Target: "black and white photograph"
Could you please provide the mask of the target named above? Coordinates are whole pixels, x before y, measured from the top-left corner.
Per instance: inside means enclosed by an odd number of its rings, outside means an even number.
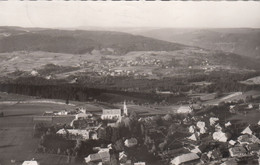
[[[0,165],[260,165],[260,1],[142,1],[0,1]]]

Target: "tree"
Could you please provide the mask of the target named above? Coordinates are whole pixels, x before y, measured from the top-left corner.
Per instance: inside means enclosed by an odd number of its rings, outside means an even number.
[[[119,138],[119,129],[117,128],[113,128],[111,129],[112,131],[111,140],[113,143],[117,141]]]
[[[131,111],[130,116],[129,115],[130,120],[135,121],[139,120],[138,119],[138,116],[136,112],[135,111]]]
[[[69,103],[69,99],[67,97],[66,102],[67,106]]]
[[[118,139],[120,140],[117,140],[113,146],[114,149],[118,152],[124,151],[124,144],[122,139]]]

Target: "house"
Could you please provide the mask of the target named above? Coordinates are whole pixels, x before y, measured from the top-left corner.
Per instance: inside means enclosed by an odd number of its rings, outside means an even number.
[[[253,108],[253,104],[248,104],[248,109],[252,109]]]
[[[194,133],[196,129],[197,128],[193,125],[189,127],[189,131],[190,133]]]
[[[241,133],[243,134],[247,134],[252,135],[252,131],[249,126],[245,128]]]
[[[189,154],[184,154],[180,156],[175,157],[172,161],[171,159],[171,164],[174,165],[178,165],[182,163],[186,163],[191,161],[198,160],[200,157],[195,153],[187,153]]]
[[[198,154],[196,153],[201,153],[201,149],[200,151],[199,146],[195,146],[195,148],[191,150],[190,151],[190,152],[194,153]]]
[[[197,141],[199,139],[200,133],[198,132],[193,133],[190,137],[187,138],[190,140]]]
[[[212,117],[209,119],[210,123],[211,126],[215,125],[218,120],[219,122],[219,118],[213,117]]]
[[[101,156],[97,153],[95,154],[90,154],[88,157],[84,158],[86,163],[93,162],[102,162],[102,160]]]
[[[138,162],[134,163],[134,165],[146,165],[146,163],[144,162]]]
[[[123,151],[119,153],[119,159],[120,163],[125,163],[127,160],[127,156],[124,151]]]
[[[109,120],[113,119],[117,119],[121,118],[122,115],[121,110],[122,109],[103,109],[101,117],[102,120],[107,119],[111,119]]]
[[[230,147],[229,152],[231,157],[242,157],[247,155],[247,153],[246,149],[242,146],[235,146],[231,148]]]
[[[61,129],[55,134],[66,135],[68,134],[74,136],[72,139],[80,139],[85,140],[90,139],[90,131],[86,130],[74,129]],[[93,137],[95,137],[94,134]]]
[[[211,155],[211,159],[216,160],[220,160],[223,156],[219,148],[215,148],[212,152]]]
[[[205,122],[201,121],[198,121],[196,125],[197,125],[197,126],[200,130],[201,135],[202,134],[206,133],[207,129],[205,126],[206,125]]]
[[[25,161],[21,164],[24,165],[39,165],[39,163],[37,161],[33,160],[31,161]]]
[[[68,115],[68,112],[65,110],[61,111],[53,114],[58,115]]]
[[[124,163],[120,163],[120,165],[132,165],[132,164],[131,160],[128,160]]]
[[[86,113],[86,109],[83,107],[79,107],[78,110],[82,113]]]
[[[245,144],[256,143],[260,144],[260,138],[259,140],[256,136],[252,135],[244,134],[246,135],[242,135],[237,138],[237,141],[241,144]]]
[[[99,152],[94,154],[90,154],[88,157],[84,158],[86,163],[95,162],[109,162],[110,160],[110,156],[109,152],[105,151],[103,152]]]
[[[233,159],[229,159],[221,164],[219,165],[238,165],[238,164],[235,158],[231,158]]]
[[[98,122],[96,120],[90,119],[83,119],[85,120],[79,119],[81,120],[74,119],[70,124],[70,126],[74,128],[75,129],[83,129],[97,126]]]
[[[54,116],[54,111],[45,111],[43,115],[44,116]]]
[[[126,139],[124,143],[125,145],[125,146],[129,147],[133,147],[133,146],[137,145],[138,142],[137,139],[133,138],[129,139]]]
[[[90,113],[78,113],[80,114],[76,114],[75,117],[76,120],[83,119],[84,119],[94,116]]]
[[[179,109],[177,111],[177,113],[187,114],[188,113],[192,113],[193,111],[191,107],[189,106],[183,106],[179,107]]]
[[[228,127],[232,125],[230,121],[226,123],[225,122],[225,127]]]
[[[220,142],[227,142],[228,138],[226,134],[221,131],[217,132],[214,132],[213,135],[213,139]]]
[[[215,131],[217,132],[222,131],[222,128],[219,123],[216,125],[215,126]]]
[[[259,144],[255,143],[251,143],[253,144],[248,144],[246,147],[249,152],[252,153],[258,153],[256,152],[260,151],[260,147]]]
[[[236,144],[236,141],[232,140],[231,141],[230,139],[229,144],[233,146],[234,145]]]

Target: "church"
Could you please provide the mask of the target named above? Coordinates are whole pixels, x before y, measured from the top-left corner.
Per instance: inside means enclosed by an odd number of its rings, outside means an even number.
[[[128,114],[128,110],[126,104],[126,103],[124,100],[123,110],[119,109],[103,109],[102,112],[101,118],[102,120],[111,119],[109,120],[116,119],[121,119],[122,116],[127,116]]]

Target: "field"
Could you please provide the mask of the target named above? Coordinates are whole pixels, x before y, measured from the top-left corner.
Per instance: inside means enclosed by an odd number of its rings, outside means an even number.
[[[241,82],[241,83],[249,85],[259,85],[260,83],[260,76],[256,76],[258,77],[254,77]]]
[[[100,113],[102,110],[102,108],[121,108],[124,106],[121,104],[113,105],[105,103],[99,102],[71,102],[71,105],[61,104],[63,102],[61,100],[57,100],[37,99],[33,97],[26,96],[14,94],[0,93],[0,111],[4,113],[4,117],[0,117],[0,165],[12,165],[16,164],[19,165],[25,160],[30,160],[34,158],[42,164],[40,165],[62,165],[67,164],[67,157],[60,155],[40,154],[35,152],[38,144],[38,139],[33,137],[33,116],[40,116],[46,111],[60,111],[65,109],[69,110],[73,110],[77,107],[82,107],[86,108],[89,112]],[[172,107],[168,106],[162,107],[152,107],[133,105],[128,105],[129,112],[134,111],[140,114],[147,114],[151,115],[158,114],[163,114],[167,113],[172,112]],[[12,163],[11,160],[15,160],[15,163]],[[71,164],[77,164],[75,163],[68,163]]]
[[[241,100],[247,100],[245,99],[249,96],[253,96],[251,97],[256,98],[260,96],[260,91],[255,90],[244,92],[243,93],[241,92],[236,92],[224,94],[226,95],[220,98],[210,100],[203,103],[203,104],[208,105],[217,105],[221,102],[229,102]]]
[[[16,160],[16,164],[21,164],[25,160],[30,160],[34,158],[40,162],[45,162],[40,165],[49,165],[51,164],[55,165],[59,165],[66,164],[67,158],[60,156],[52,156],[40,154],[36,154],[35,150],[38,144],[38,139],[33,138],[32,133],[33,135],[33,125],[32,116],[37,115],[42,115],[44,111],[51,110],[61,110],[65,108],[72,108],[67,105],[45,104],[0,104],[0,110],[4,112],[5,117],[1,117],[0,120],[0,164],[3,165],[15,164],[10,162],[12,160]]]

